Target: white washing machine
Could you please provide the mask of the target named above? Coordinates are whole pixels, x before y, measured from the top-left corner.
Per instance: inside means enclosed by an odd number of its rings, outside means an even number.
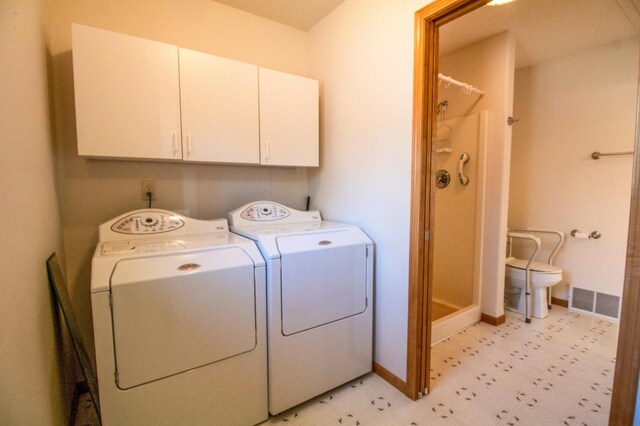
[[[265,262],[253,242],[228,232],[227,220],[199,221],[156,208],[130,212],[101,225],[99,229],[99,242],[93,258],[91,292],[100,404],[103,425],[252,425],[267,419],[267,369],[265,310]]]
[[[372,367],[373,248],[372,241],[356,226],[322,221],[319,211],[298,211],[274,202],[261,201],[246,205],[232,212],[228,216],[232,231],[256,241],[266,261],[267,273],[267,306],[269,393],[269,412],[276,414],[371,371]]]

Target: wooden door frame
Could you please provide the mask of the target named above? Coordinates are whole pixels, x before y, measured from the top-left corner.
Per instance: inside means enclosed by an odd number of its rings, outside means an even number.
[[[637,92],[635,149],[631,196],[626,262],[617,352],[609,424],[614,425],[633,425],[638,387],[638,379],[640,372],[640,311],[640,232],[638,232],[640,225],[640,92],[640,84]]]
[[[432,169],[432,143],[437,104],[438,27],[486,4],[490,0],[436,0],[415,13],[414,58],[413,125],[412,140],[412,174],[410,228],[409,283],[407,370],[407,380],[404,393],[412,399],[417,399],[424,389],[429,389],[430,344],[431,336],[431,303],[432,287],[430,278],[433,253],[431,240],[428,235],[434,215],[431,207],[434,201],[435,176]]]
[[[487,4],[489,0],[435,0],[415,13],[412,155],[412,174],[410,228],[408,325],[407,360],[407,379],[401,389],[409,398],[417,399],[424,389],[430,390],[429,373],[431,349],[431,306],[432,286],[431,277],[433,253],[432,243],[428,236],[434,213],[431,208],[434,200],[435,177],[432,166],[432,144],[437,105],[438,27]],[[640,311],[640,232],[635,232],[640,226],[640,119],[640,91],[639,87],[636,123],[635,150],[626,263],[617,353],[610,416],[610,425],[633,425],[640,370],[640,315],[635,314]]]

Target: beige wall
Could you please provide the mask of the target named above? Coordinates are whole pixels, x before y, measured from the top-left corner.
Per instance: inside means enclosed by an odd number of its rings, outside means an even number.
[[[621,296],[623,284],[632,168],[632,156],[605,158],[595,161],[589,155],[594,151],[632,151],[634,143],[636,100],[638,76],[638,41],[634,39],[579,53],[556,60],[517,70],[514,112],[522,120],[514,127],[509,227],[538,227],[559,229],[567,234],[566,244],[561,250],[556,263],[564,269],[564,282],[554,288],[554,297],[568,298],[567,283],[583,288]],[[600,231],[603,237],[598,240],[576,240],[568,235],[574,227],[584,232]]]
[[[471,84],[486,92],[484,96],[466,95],[453,86],[447,89],[443,83],[439,87],[439,97],[449,101],[448,117],[462,116],[485,110],[489,112],[489,131],[486,149],[485,200],[484,199],[482,226],[483,243],[481,251],[481,312],[497,318],[503,314],[504,270],[510,156],[511,142],[511,127],[507,125],[507,117],[512,115],[515,62],[515,42],[513,36],[506,31],[458,50],[442,57],[439,71],[458,80]],[[434,231],[437,234],[438,223]]]
[[[451,180],[447,187],[435,189],[435,215],[432,236],[434,250],[433,273],[433,301],[446,304],[457,309],[463,308],[479,302],[477,287],[480,283],[481,259],[480,253],[482,238],[482,212],[484,189],[486,130],[487,125],[481,122],[481,114],[475,113],[456,118],[449,118],[438,121],[438,132],[448,131],[450,152],[440,152],[435,154],[435,171],[446,170],[450,175]],[[459,159],[464,152],[470,156],[463,169],[469,180],[466,186],[460,185],[458,173]],[[473,97],[467,97],[466,102],[473,102]]]
[[[302,168],[271,168],[213,165],[185,165],[173,163],[86,160],[77,156],[74,108],[71,45],[71,23],[78,23],[177,45],[300,75],[307,75],[308,34],[208,0],[148,0],[140,1],[118,0],[58,0],[53,2],[51,14],[52,54],[59,167],[64,244],[67,256],[67,269],[73,302],[78,311],[79,322],[90,339],[91,333],[90,296],[90,262],[97,239],[98,225],[124,212],[146,207],[140,196],[140,180],[147,179],[157,180],[157,200],[154,207],[180,211],[195,218],[205,219],[225,217],[228,212],[242,204],[260,199],[272,199],[299,209],[304,207],[307,190],[307,170]]]
[[[46,9],[44,0],[3,0],[0,4],[0,55],[3,59],[0,69],[0,132],[2,139],[0,146],[0,234],[2,243],[0,254],[0,425],[66,425],[70,397],[74,382],[72,371],[61,372],[63,350],[57,330],[65,327],[57,323],[44,262],[52,252],[59,251],[60,221],[55,188],[47,81]]]

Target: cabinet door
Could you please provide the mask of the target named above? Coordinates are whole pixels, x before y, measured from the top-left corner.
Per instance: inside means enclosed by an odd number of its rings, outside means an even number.
[[[183,160],[188,161],[219,162],[259,164],[258,70],[257,66],[185,49],[180,49],[180,76],[183,142]]]
[[[319,96],[318,81],[271,70],[259,68],[259,78],[261,164],[288,166],[318,166],[319,136]]]
[[[78,154],[88,156],[157,159],[182,159],[180,140],[180,107],[178,54],[177,47],[157,42],[74,24],[72,29],[73,37],[73,56]]]

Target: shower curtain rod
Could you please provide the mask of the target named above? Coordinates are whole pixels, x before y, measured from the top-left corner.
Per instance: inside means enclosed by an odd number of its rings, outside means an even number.
[[[469,84],[462,82],[456,80],[439,72],[438,77],[440,81],[444,81],[447,85],[452,84],[461,88],[464,93],[468,94],[476,93],[484,96],[485,92]]]

